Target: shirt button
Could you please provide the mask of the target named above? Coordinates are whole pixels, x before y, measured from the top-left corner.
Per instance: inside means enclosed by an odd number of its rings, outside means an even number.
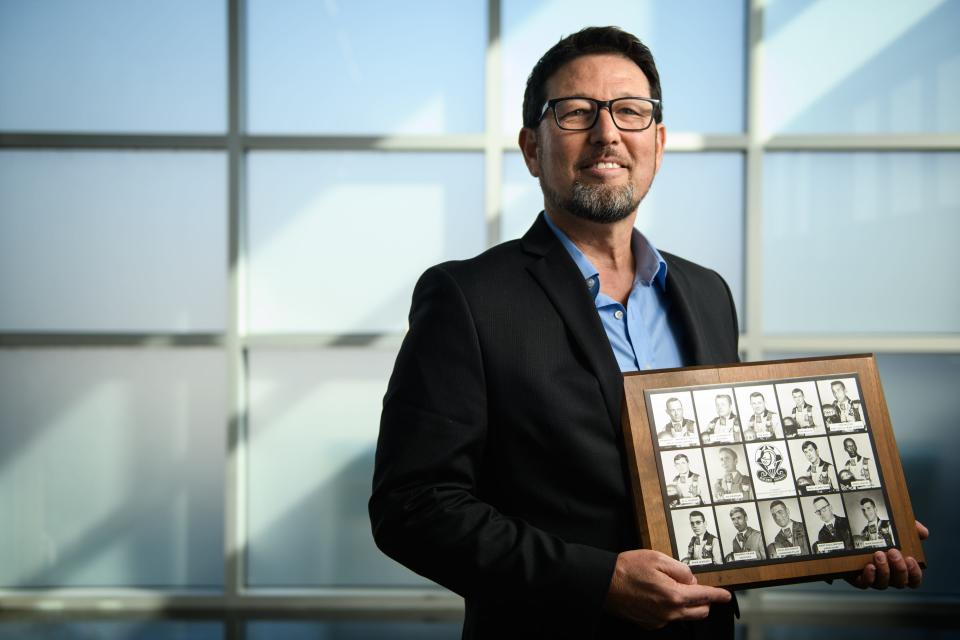
[[[622,310],[616,310],[614,314],[615,318],[619,320],[623,318],[624,314]]]
[[[595,283],[595,279],[593,278],[589,278],[586,280],[586,284],[588,288],[588,289],[592,289],[594,287]]]

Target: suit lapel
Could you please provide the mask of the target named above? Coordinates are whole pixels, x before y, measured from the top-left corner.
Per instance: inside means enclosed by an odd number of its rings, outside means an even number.
[[[673,256],[665,252],[661,252],[668,265],[665,294],[670,306],[669,314],[675,317],[683,334],[682,342],[686,350],[687,364],[693,365],[709,363],[707,338],[704,334],[702,320],[696,311],[691,298],[691,288],[686,274]]]
[[[528,267],[529,272],[542,288],[557,310],[583,354],[591,370],[598,379],[612,425],[619,434],[623,378],[595,306],[576,264],[544,221],[542,212],[521,242],[525,251],[537,257]]]

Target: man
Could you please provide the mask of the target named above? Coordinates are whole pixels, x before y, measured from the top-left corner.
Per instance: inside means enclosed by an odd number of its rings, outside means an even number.
[[[805,487],[806,491],[811,492],[830,490],[836,490],[833,478],[832,464],[821,459],[817,445],[813,442],[808,440],[803,443],[801,448],[809,464],[804,474],[811,479],[812,483],[809,487]]]
[[[781,500],[774,500],[770,505],[771,514],[779,529],[772,543],[767,546],[767,555],[773,558],[780,557],[780,550],[792,550],[799,549],[799,555],[810,555],[810,547],[806,532],[802,523],[792,520],[788,506]]]
[[[850,471],[854,478],[854,482],[866,482],[872,484],[876,476],[871,464],[870,458],[859,454],[857,445],[853,438],[846,437],[843,441],[843,446],[848,455],[848,459],[845,463],[844,468]],[[870,486],[865,483],[858,486]]]
[[[721,447],[718,452],[722,476],[713,483],[714,502],[729,501],[753,500],[753,495],[751,479],[737,469],[738,454],[729,447]]]
[[[691,506],[697,504],[703,504],[703,496],[705,493],[703,488],[701,476],[695,472],[691,472],[689,468],[689,460],[686,454],[677,454],[674,458],[674,464],[677,473],[670,483],[675,487],[677,494],[677,501],[676,506]]]
[[[832,405],[834,409],[834,414],[829,422],[836,423],[843,423],[862,422],[862,416],[860,403],[847,397],[845,385],[841,380],[831,382],[831,391],[835,399]]]
[[[875,502],[870,497],[866,497],[860,500],[861,509],[863,514],[867,518],[867,523],[861,533],[860,539],[861,543],[856,546],[868,546],[862,543],[883,540],[884,546],[892,547],[894,544],[892,529],[889,520],[880,519],[877,511]]]
[[[658,434],[658,440],[662,446],[669,446],[687,443],[692,440],[696,440],[695,422],[684,418],[682,404],[678,398],[669,398],[666,403],[666,412],[670,420]]]
[[[764,395],[759,392],[753,392],[749,398],[753,413],[744,426],[744,439],[748,441],[775,438],[780,431],[780,419],[778,415],[766,408]]]
[[[813,405],[806,402],[803,390],[799,388],[794,388],[791,393],[795,405],[792,409],[791,414],[795,421],[798,429],[810,429],[816,427],[813,417]]]
[[[766,554],[763,545],[762,537],[759,531],[749,526],[747,522],[747,515],[744,509],[740,507],[734,507],[730,512],[731,520],[737,532],[731,543],[732,553],[727,555],[727,561],[739,561],[736,554],[745,553],[754,553],[754,559],[766,559]],[[739,560],[748,560],[751,558],[743,557]]]
[[[732,397],[728,394],[721,394],[716,396],[715,400],[717,415],[703,432],[704,443],[721,442],[737,442],[741,441],[739,419],[732,409]]]
[[[545,209],[522,239],[504,243],[472,259],[435,266],[423,274],[414,291],[409,326],[384,398],[370,509],[375,541],[387,555],[465,597],[464,637],[637,637],[639,630],[668,626],[672,635],[733,637],[730,593],[696,584],[688,567],[664,554],[640,548],[621,432],[622,370],[736,362],[738,329],[730,292],[718,274],[656,249],[633,228],[638,206],[660,166],[666,134],[662,121],[659,78],[650,51],[632,36],[614,28],[589,28],[565,38],[540,58],[527,83],[519,141],[528,169],[541,182]],[[916,563],[892,573],[897,584],[918,581]],[[875,583],[874,574],[864,573],[865,586]]]
[[[845,550],[854,548],[851,531],[848,520],[841,516],[833,515],[832,506],[827,498],[821,496],[814,500],[815,511],[823,522],[818,534],[817,552],[830,552],[831,550],[820,551],[819,544],[842,542]]]
[[[687,554],[682,561],[685,564],[722,564],[720,544],[716,536],[707,531],[704,514],[699,511],[691,511],[690,516],[690,522],[693,533],[687,549]],[[706,559],[710,559],[710,563],[698,562]]]

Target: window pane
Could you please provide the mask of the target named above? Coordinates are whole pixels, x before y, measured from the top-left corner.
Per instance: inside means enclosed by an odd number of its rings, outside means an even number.
[[[744,158],[738,153],[667,153],[652,187],[639,209],[637,225],[656,247],[694,261],[718,271],[730,286],[741,317],[744,312],[743,286],[744,208],[743,184]],[[504,206],[501,228],[503,239],[516,238],[525,233],[543,206],[543,197],[536,179],[530,176],[523,162],[521,153],[505,153],[503,194]]]
[[[248,0],[249,131],[259,133],[424,134],[478,132],[483,128],[484,59],[487,34],[485,3],[479,0],[409,2],[336,2]]]
[[[265,152],[249,156],[250,325],[254,332],[305,332],[365,333],[404,330],[414,283],[427,267],[445,260],[474,256],[485,247],[481,154],[458,153],[392,153],[382,152],[279,153]]]
[[[944,496],[951,493],[951,488],[960,486],[960,470],[956,462],[956,451],[960,450],[960,431],[956,427],[956,417],[960,412],[960,404],[956,391],[956,382],[960,377],[960,355],[906,354],[878,354],[878,367],[915,515],[931,529],[932,535],[923,545],[929,567],[934,569],[948,565],[955,556],[955,539],[950,533],[960,529],[960,513]],[[913,596],[923,599],[932,595],[960,595],[960,587],[948,572],[930,570],[925,573],[923,585]],[[788,354],[764,353],[766,359],[780,359],[822,354]],[[819,589],[822,583],[810,583],[791,587],[795,589]],[[902,592],[892,596],[902,597]],[[949,532],[941,536],[937,532]]]
[[[513,138],[522,125],[521,108],[526,81],[536,61],[562,37],[588,26],[617,25],[634,34],[651,49],[657,63],[664,99],[664,122],[670,130],[709,133],[738,133],[744,128],[745,2],[738,0],[699,2],[695,0],[676,0],[668,3],[651,0],[622,0],[588,3],[571,0],[503,0],[502,14],[503,106],[504,134]]]
[[[180,587],[219,588],[223,581],[223,495],[226,415],[225,360],[220,352],[209,349],[17,349],[0,351],[0,513],[5,514],[0,532],[0,587]]]
[[[247,640],[371,640],[389,638],[393,640],[460,640],[462,623],[406,621],[375,621],[281,622],[259,621],[247,624]]]
[[[226,16],[224,0],[100,0],[77,2],[70,0],[6,0],[0,3],[0,129],[20,131],[187,132],[222,132],[226,130]]]
[[[960,3],[943,0],[918,0],[910,3],[893,0],[849,0],[845,2],[777,1],[767,3],[764,13],[764,35],[763,102],[766,131],[781,133],[855,133],[956,132],[960,130]]]
[[[432,585],[387,558],[374,545],[367,510],[382,397],[396,356],[395,351],[348,348],[336,348],[307,352],[257,350],[250,353],[250,388],[249,503],[250,541],[248,553],[249,585],[285,587],[351,585]]]
[[[764,332],[778,333],[956,332],[960,322],[960,290],[956,285],[956,274],[960,272],[960,253],[955,250],[960,231],[960,153],[897,153],[769,153],[764,161]]]
[[[0,329],[18,331],[214,331],[224,328],[226,309],[226,164],[223,154],[209,152],[79,151],[1,151],[0,156],[0,294]]]

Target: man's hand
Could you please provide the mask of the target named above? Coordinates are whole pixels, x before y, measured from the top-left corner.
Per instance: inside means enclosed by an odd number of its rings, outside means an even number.
[[[702,619],[708,615],[710,603],[727,603],[732,597],[728,591],[718,588],[698,585],[692,572],[686,565],[659,552],[650,550],[631,550],[619,554],[605,603],[605,607],[608,611],[633,621],[648,629],[660,628],[672,621]]]
[[[874,561],[867,564],[859,575],[846,579],[849,584],[861,589],[873,588],[882,590],[891,587],[901,589],[907,586],[911,588],[918,588],[922,581],[922,570],[916,560],[911,556],[904,557],[898,549],[892,549],[885,551],[877,551],[874,555]],[[917,520],[916,527],[920,539],[925,540],[929,535],[928,529]]]

